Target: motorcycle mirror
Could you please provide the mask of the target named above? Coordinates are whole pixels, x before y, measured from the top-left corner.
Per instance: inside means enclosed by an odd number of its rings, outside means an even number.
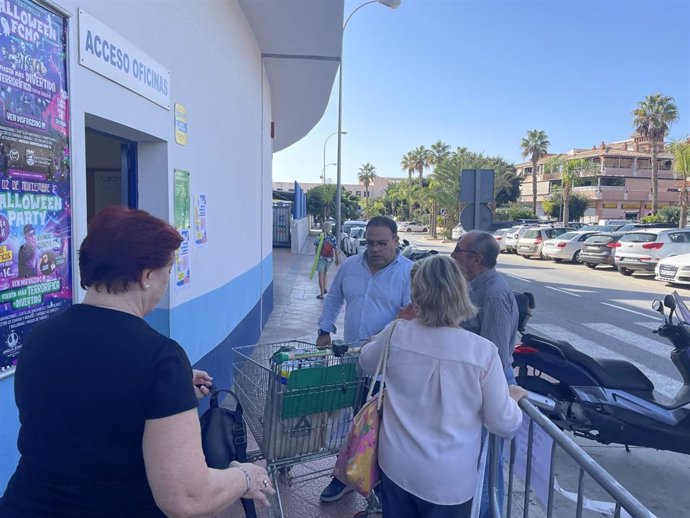
[[[666,295],[664,299],[664,306],[665,306],[670,309],[669,316],[669,323],[671,323],[673,314],[676,308],[676,304],[675,300],[672,295]]]
[[[409,246],[410,243],[409,242],[407,239],[403,239],[402,242],[404,246]]]
[[[663,308],[662,303],[660,300],[656,299],[652,301],[652,309],[663,314]]]

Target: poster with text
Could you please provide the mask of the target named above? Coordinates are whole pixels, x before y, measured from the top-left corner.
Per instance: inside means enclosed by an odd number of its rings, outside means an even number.
[[[207,211],[207,196],[204,194],[198,194],[195,201],[194,216],[195,226],[194,224],[195,232],[195,242],[197,246],[203,246],[207,244],[206,209]]]
[[[190,228],[191,201],[190,186],[190,173],[184,170],[174,169],[174,209],[175,227],[179,230]]]
[[[72,303],[71,270],[71,216],[69,128],[69,102],[66,79],[67,26],[64,18],[28,0],[1,0],[0,5],[0,370],[15,366],[27,334],[36,323],[46,319]]]
[[[184,288],[189,286],[190,282],[190,233],[189,229],[178,230],[183,239],[181,244],[175,254],[175,284],[177,288]]]

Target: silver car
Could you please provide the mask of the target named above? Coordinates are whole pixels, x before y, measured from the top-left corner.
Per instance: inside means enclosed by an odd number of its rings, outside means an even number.
[[[631,275],[636,271],[654,273],[656,265],[664,258],[682,254],[690,253],[690,228],[681,229],[677,228],[671,229],[650,229],[633,231],[622,236],[616,244],[615,253],[615,265],[620,273],[627,276]]]
[[[545,242],[550,239],[554,238],[571,230],[569,227],[533,227],[525,229],[517,244],[517,253],[527,258],[536,256],[543,259],[546,258],[545,251],[543,247]]]
[[[571,231],[562,234],[555,238],[549,240],[544,243],[544,254],[556,262],[567,261],[578,262],[579,257],[583,244],[588,238],[597,233],[596,231]]]

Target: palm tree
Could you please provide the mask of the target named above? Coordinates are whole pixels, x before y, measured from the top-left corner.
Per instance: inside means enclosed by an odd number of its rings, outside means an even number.
[[[651,146],[652,164],[652,214],[656,216],[658,209],[658,175],[657,152],[657,143],[662,143],[670,125],[677,119],[678,115],[674,99],[669,96],[664,96],[660,92],[646,97],[644,101],[638,102],[638,106],[632,113],[634,118],[633,124],[639,134],[648,138]]]
[[[429,162],[434,168],[434,174],[440,164],[441,164],[451,156],[450,146],[439,140],[437,142],[431,145],[431,149],[429,153]],[[437,215],[438,209],[436,199],[432,197],[430,226],[431,232],[431,237],[435,239],[437,236]]]
[[[674,156],[673,163],[673,168],[674,172],[681,176],[683,180],[680,190],[680,208],[679,227],[684,228],[687,223],[688,193],[688,180],[690,177],[690,138],[685,142],[677,142],[671,145],[671,150]]]
[[[365,198],[369,200],[369,186],[374,180],[376,176],[376,171],[375,166],[367,162],[361,166],[358,172],[358,179],[360,183],[364,184],[366,193]]]
[[[568,225],[569,219],[569,206],[571,198],[572,188],[577,180],[579,178],[596,175],[599,169],[592,161],[584,159],[570,159],[565,155],[560,155],[550,159],[545,165],[545,170],[560,172],[561,176],[561,187],[563,199],[563,212],[562,214],[564,227]]]
[[[532,164],[532,186],[533,208],[533,213],[536,214],[537,198],[537,165],[540,158],[546,154],[549,144],[548,137],[544,131],[534,129],[527,132],[527,138],[521,138],[522,158],[530,157]]]
[[[402,169],[407,171],[409,181],[412,182],[412,176],[415,171],[415,165],[413,156],[412,152],[408,152],[402,157],[400,165]]]
[[[431,150],[427,149],[423,144],[411,151],[415,169],[418,173],[419,177],[419,184],[422,185],[423,175],[424,170],[430,167],[432,157]]]

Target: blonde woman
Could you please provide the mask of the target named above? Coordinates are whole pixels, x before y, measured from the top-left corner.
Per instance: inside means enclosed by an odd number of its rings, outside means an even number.
[[[457,323],[467,320],[478,311],[470,302],[467,284],[458,266],[450,257],[437,255],[416,263],[412,273],[411,296],[416,316],[410,320],[399,320],[392,335],[386,377],[386,397],[383,409],[383,423],[379,438],[379,465],[381,469],[381,493],[384,518],[469,518],[475,488],[478,481],[477,466],[483,425],[492,433],[511,438],[521,424],[522,415],[516,402],[527,394],[524,390],[514,385],[509,388],[494,344],[460,327]],[[373,373],[384,348],[390,329],[390,325],[362,349],[359,365],[369,374]]]

